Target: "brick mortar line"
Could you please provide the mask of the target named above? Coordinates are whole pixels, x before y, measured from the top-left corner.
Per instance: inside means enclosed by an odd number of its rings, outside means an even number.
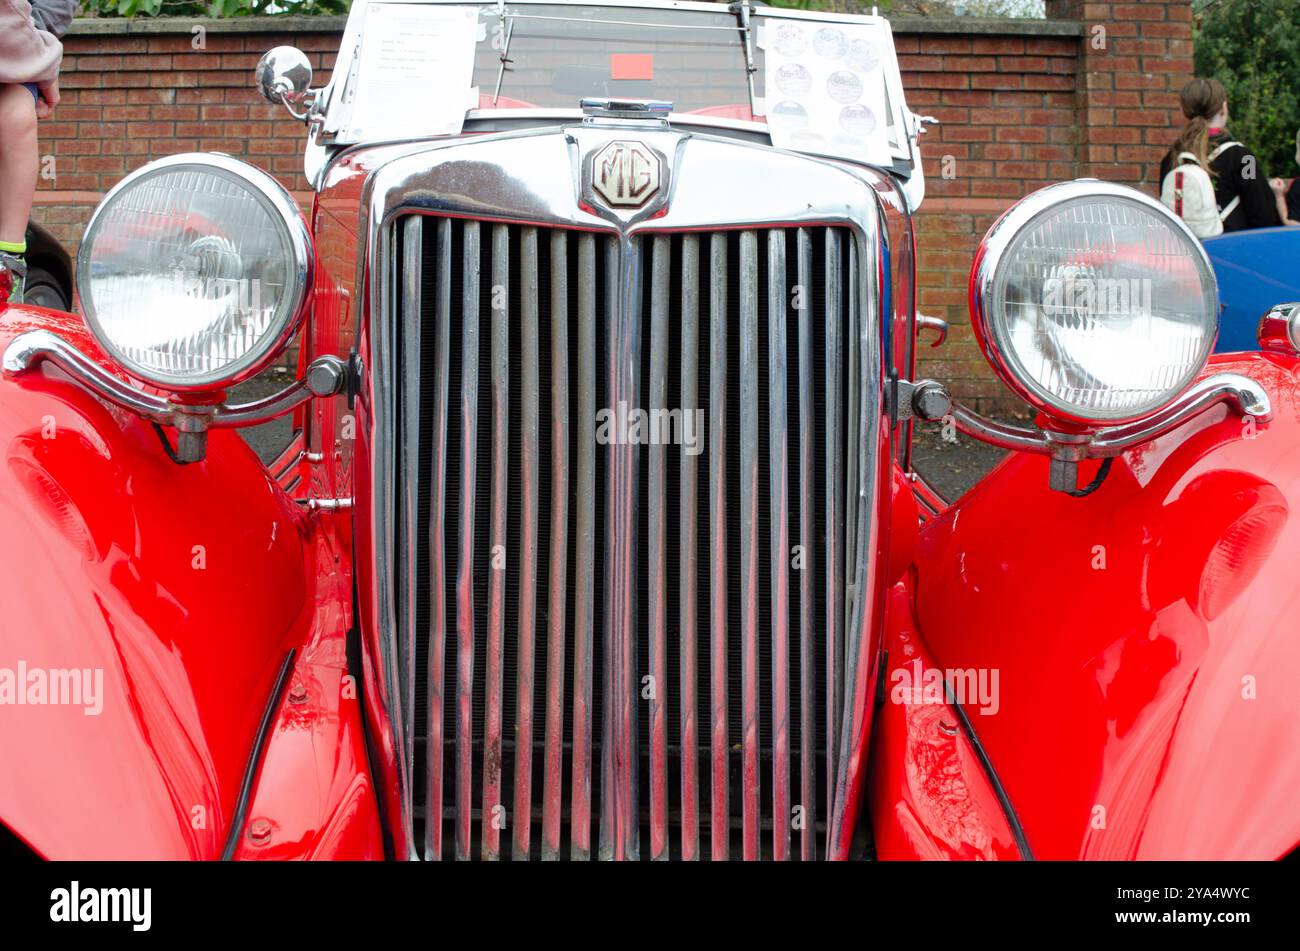
[[[101,35],[161,35],[191,33],[194,26],[199,25],[214,33],[342,33],[347,20],[344,16],[245,17],[228,19],[192,17],[122,18],[75,18],[68,34],[74,36]],[[950,18],[905,17],[890,21],[894,32],[900,34],[958,34],[976,36],[1037,36],[1078,37],[1084,34],[1084,25],[1079,21],[1055,19],[1029,20],[954,17]]]

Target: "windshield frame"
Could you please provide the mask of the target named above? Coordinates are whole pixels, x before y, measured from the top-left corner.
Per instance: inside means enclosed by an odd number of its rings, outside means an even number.
[[[511,8],[570,6],[587,10],[606,8],[613,10],[657,9],[705,14],[715,19],[731,10],[747,51],[756,65],[762,53],[751,35],[761,21],[794,20],[831,23],[884,23],[888,38],[882,63],[893,134],[890,141],[891,166],[862,161],[856,163],[884,169],[905,180],[920,177],[921,169],[914,147],[915,117],[907,108],[890,25],[881,17],[747,5],[751,25],[749,36],[742,30],[739,6],[681,0],[498,0],[496,4],[483,0],[353,0],[331,80],[319,96],[317,121],[313,125],[312,146],[332,151],[332,147],[351,146],[437,137],[412,135],[383,138],[365,136],[353,138],[346,135],[358,77],[362,29],[370,3],[495,7],[506,15]],[[564,121],[582,116],[576,101],[571,108],[541,107],[534,109],[500,108],[474,108],[466,111],[465,130],[491,119],[527,115]],[[670,123],[751,133],[771,142],[766,121],[711,116],[697,113],[683,113],[669,116]],[[761,66],[751,76],[752,83],[762,81]],[[756,87],[754,97],[761,99]]]

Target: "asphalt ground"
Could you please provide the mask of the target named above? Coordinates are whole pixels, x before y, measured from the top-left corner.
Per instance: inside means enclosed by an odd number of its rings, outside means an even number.
[[[259,456],[264,463],[270,463],[284,450],[292,435],[292,412],[262,425],[241,429],[240,434]],[[233,388],[228,397],[228,401],[234,403],[251,402],[269,396],[290,385],[293,380],[292,370],[282,367],[272,367],[255,377]]]

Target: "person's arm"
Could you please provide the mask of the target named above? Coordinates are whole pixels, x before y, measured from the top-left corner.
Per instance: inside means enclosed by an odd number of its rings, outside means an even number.
[[[1287,196],[1288,183],[1281,178],[1271,178],[1269,183],[1275,197],[1277,212],[1282,224],[1287,226],[1300,225],[1300,220],[1293,219],[1288,215]]]
[[[62,45],[52,35],[33,26],[30,6],[26,0],[0,0],[0,84],[35,83],[44,88],[48,85],[56,85],[62,54]]]
[[[33,20],[37,28],[43,30],[60,39],[66,34],[71,25],[77,5],[77,0],[32,0]]]

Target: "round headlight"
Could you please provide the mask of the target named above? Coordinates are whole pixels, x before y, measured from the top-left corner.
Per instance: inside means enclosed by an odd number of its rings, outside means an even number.
[[[78,254],[77,275],[83,313],[98,342],[130,374],[164,389],[183,391],[216,390],[257,373],[287,342],[302,317],[313,271],[309,237],[295,201],[272,177],[251,166],[219,154],[184,154],[156,161],[127,176],[106,195],[89,222]]]
[[[1077,181],[1046,187],[1017,203],[989,230],[974,263],[970,287],[972,321],[981,346],[996,371],[1012,390],[1047,415],[1080,424],[1114,424],[1140,419],[1168,405],[1203,370],[1217,335],[1218,311],[1217,288],[1209,260],[1194,234],[1161,204],[1128,187],[1095,181]]]

